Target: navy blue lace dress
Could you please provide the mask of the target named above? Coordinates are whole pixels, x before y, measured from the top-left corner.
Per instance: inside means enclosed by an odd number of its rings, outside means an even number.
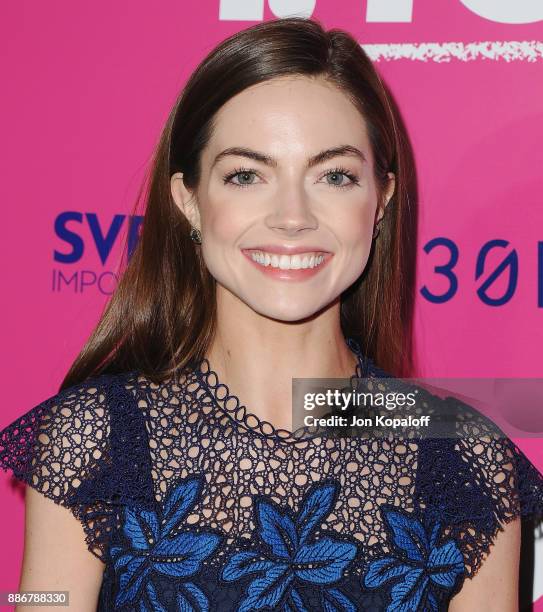
[[[98,611],[178,612],[280,610],[284,612],[425,611],[447,610],[450,599],[477,572],[502,526],[519,516],[541,520],[543,512],[543,477],[510,439],[487,439],[481,426],[481,440],[459,439],[391,440],[359,437],[299,437],[299,433],[278,429],[248,412],[219,380],[206,358],[195,366],[157,385],[136,372],[98,375],[45,400],[0,432],[0,465],[49,498],[71,510],[84,527],[88,549],[105,563]],[[358,357],[356,377],[386,377],[360,350],[353,338],[346,341]]]

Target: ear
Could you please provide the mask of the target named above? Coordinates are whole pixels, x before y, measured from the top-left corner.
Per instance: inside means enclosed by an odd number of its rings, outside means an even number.
[[[196,198],[196,194],[188,190],[185,185],[183,179],[183,173],[177,172],[171,176],[170,184],[172,197],[175,203],[188,220],[191,225],[197,229],[201,229],[200,224],[200,216]]]
[[[394,193],[396,181],[395,178],[395,174],[391,172],[387,173],[388,179],[388,183],[385,192],[384,196],[385,200],[383,208],[379,207],[378,214],[376,222],[380,221],[384,214],[386,207],[390,201]]]

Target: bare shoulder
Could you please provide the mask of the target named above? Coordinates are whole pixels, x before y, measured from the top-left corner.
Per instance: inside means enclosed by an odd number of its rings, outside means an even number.
[[[25,535],[24,552],[19,590],[61,590],[69,592],[69,608],[83,612],[96,610],[105,564],[88,550],[83,527],[70,510],[46,497],[31,487],[26,487],[25,506]],[[18,606],[16,610],[28,610],[28,606]],[[58,606],[50,608],[56,610]]]
[[[521,521],[519,516],[508,523],[498,532],[494,541],[480,568],[471,578],[465,580],[459,593],[450,600],[449,612],[462,612],[466,610],[480,610],[487,609],[491,600],[493,612],[518,612],[518,582],[520,555],[521,531]]]

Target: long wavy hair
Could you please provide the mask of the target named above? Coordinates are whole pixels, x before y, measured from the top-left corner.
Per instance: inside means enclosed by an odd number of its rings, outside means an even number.
[[[134,209],[143,204],[144,212],[142,230],[133,252],[121,264],[120,279],[93,332],[65,376],[60,390],[98,374],[137,370],[156,383],[205,355],[216,329],[215,279],[209,273],[198,246],[190,239],[190,223],[173,201],[170,188],[171,175],[182,171],[187,189],[195,189],[199,184],[201,154],[212,134],[214,114],[232,97],[255,84],[286,75],[322,77],[345,93],[360,111],[366,123],[374,159],[374,174],[379,196],[378,206],[382,207],[388,172],[396,174],[395,190],[380,224],[380,235],[373,242],[366,268],[358,280],[341,295],[340,317],[343,335],[357,338],[364,353],[380,367],[396,376],[410,376],[414,365],[412,330],[414,295],[416,225],[414,163],[406,132],[392,97],[363,48],[348,32],[338,29],[326,31],[318,21],[294,17],[260,23],[236,33],[219,44],[196,68],[178,97],[162,131]]]

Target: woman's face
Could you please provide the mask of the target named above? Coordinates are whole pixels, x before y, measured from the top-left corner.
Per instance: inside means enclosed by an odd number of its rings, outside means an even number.
[[[370,251],[374,224],[382,215],[377,209],[378,196],[373,174],[373,160],[364,118],[343,92],[323,80],[298,76],[280,78],[250,87],[228,101],[217,113],[212,138],[202,153],[200,184],[194,193],[187,191],[178,172],[171,177],[172,196],[193,226],[201,230],[203,259],[217,283],[217,292],[226,291],[259,314],[283,321],[296,321],[312,315],[331,303],[358,278],[365,268]],[[394,174],[391,178],[385,201],[391,197],[394,187]]]

